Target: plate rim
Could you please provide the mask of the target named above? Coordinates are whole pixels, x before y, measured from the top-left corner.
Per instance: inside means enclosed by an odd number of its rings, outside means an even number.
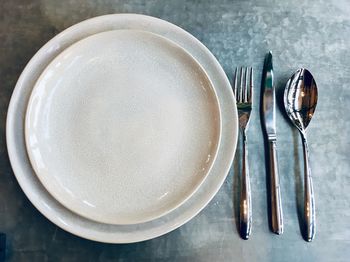
[[[230,168],[234,155],[237,143],[238,133],[238,116],[233,93],[226,75],[222,68],[214,56],[202,43],[189,33],[177,26],[168,22],[154,17],[137,14],[111,14],[88,19],[72,26],[60,33],[43,46],[32,58],[26,66],[18,80],[10,101],[6,123],[6,139],[9,156],[12,168],[19,184],[25,194],[37,209],[47,218],[52,222],[63,229],[75,235],[85,238],[101,242],[112,243],[128,243],[137,242],[153,238],[167,233],[186,223],[201,211],[217,193],[224,181]],[[223,145],[226,153],[225,166],[220,167],[221,171],[221,175],[216,184],[212,189],[210,196],[205,195],[201,201],[203,203],[189,211],[183,212],[177,222],[170,225],[164,228],[169,219],[153,222],[158,223],[158,228],[153,229],[153,231],[136,234],[121,232],[121,235],[116,236],[116,232],[110,232],[102,224],[98,231],[86,230],[90,221],[82,221],[68,213],[65,219],[55,217],[47,204],[41,201],[40,197],[32,192],[26,185],[32,182],[32,186],[41,187],[37,183],[24,175],[31,172],[31,167],[26,163],[21,163],[21,156],[27,154],[16,149],[16,141],[23,139],[23,126],[21,127],[21,114],[23,114],[23,109],[16,111],[18,104],[27,104],[26,98],[21,96],[21,91],[25,90],[26,80],[26,76],[35,73],[35,67],[32,68],[35,63],[37,67],[42,67],[49,63],[52,59],[50,57],[48,62],[43,61],[46,55],[53,58],[70,45],[69,42],[73,43],[85,37],[76,37],[73,32],[80,30],[80,34],[91,35],[96,31],[103,27],[103,31],[114,30],[118,27],[114,24],[118,21],[122,21],[125,25],[125,21],[133,22],[132,26],[138,25],[138,29],[157,24],[157,32],[166,38],[170,32],[173,38],[177,38],[177,43],[183,46],[187,45],[185,49],[195,57],[200,53],[210,60],[211,66],[220,76],[217,80],[221,82],[226,90],[227,99],[233,106],[230,110],[233,119],[225,124],[231,134],[230,140],[231,144]],[[51,203],[59,214],[65,211],[60,206],[55,203]],[[197,46],[196,55],[187,49],[190,45]],[[142,224],[137,226],[136,230],[140,231]],[[80,224],[76,225],[74,219],[79,220]],[[68,218],[74,222],[67,221]],[[18,124],[20,129],[16,129]],[[129,28],[129,25],[123,28]]]
[[[173,41],[160,35],[150,32],[139,30],[135,30],[131,29],[127,30],[119,29],[121,30],[114,30],[97,33],[82,39],[74,43],[65,49],[51,60],[39,76],[34,85],[30,93],[24,118],[24,135],[29,161],[37,177],[48,193],[61,204],[66,208],[84,218],[92,220],[99,223],[104,223],[118,225],[133,225],[148,222],[159,218],[171,212],[186,202],[200,187],[210,172],[215,161],[220,147],[222,128],[221,111],[218,97],[214,85],[204,69],[198,61],[185,49]],[[217,111],[217,120],[215,125],[219,128],[216,133],[215,148],[211,151],[207,151],[214,154],[211,160],[211,162],[206,171],[201,177],[196,180],[198,181],[188,194],[162,212],[160,210],[154,215],[142,219],[127,221],[126,219],[118,220],[118,222],[112,222],[113,219],[100,220],[96,217],[89,217],[88,214],[81,211],[74,210],[73,205],[69,204],[62,198],[57,198],[58,191],[54,192],[55,185],[48,185],[50,179],[48,174],[42,174],[35,161],[34,162],[35,155],[30,148],[29,141],[30,134],[32,134],[29,127],[30,117],[28,113],[33,105],[34,94],[38,93],[38,89],[42,89],[39,83],[54,65],[56,63],[63,59],[67,52],[72,52],[72,49],[77,50],[86,39],[102,34],[117,32],[119,33],[123,31],[127,32],[132,31],[136,33],[146,34],[166,42],[173,47],[185,54],[187,59],[191,59],[191,61],[201,72],[209,87],[212,91],[212,97],[215,102],[215,107]]]

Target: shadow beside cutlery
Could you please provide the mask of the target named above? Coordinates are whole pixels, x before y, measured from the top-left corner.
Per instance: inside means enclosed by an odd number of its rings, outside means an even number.
[[[290,127],[292,133],[292,137],[294,162],[294,171],[293,169],[294,174],[295,184],[294,188],[295,192],[295,198],[296,208],[298,219],[300,233],[303,234],[304,230],[303,217],[303,210],[304,206],[303,201],[303,183],[301,170],[300,159],[299,147],[298,146],[300,142],[300,136],[298,131],[291,123],[285,109],[284,102],[284,96],[285,86],[289,78],[287,75],[285,78],[278,82],[276,89],[277,104],[283,117]]]
[[[264,131],[265,126],[263,121],[260,121],[263,134],[264,138],[264,154],[265,158],[266,180],[266,185],[267,199],[266,197],[267,205],[267,212],[269,224],[269,229],[273,232],[272,224],[271,199],[272,201],[271,190],[271,180],[270,173],[271,175],[270,164],[270,158],[268,140],[266,139],[266,135]],[[275,85],[276,95],[276,104],[286,121],[289,123],[289,119],[285,111],[283,98],[285,85],[289,77],[283,77],[277,80]],[[299,222],[299,226],[302,218],[300,212],[300,207],[299,203],[302,203],[302,199],[300,199],[300,183],[297,182],[295,186],[296,193],[297,209]],[[295,176],[299,176],[299,179],[295,179],[300,182],[300,175],[298,153],[296,156],[294,149],[294,156],[296,157],[295,162],[296,163],[295,168]],[[264,120],[263,109],[262,111],[263,103],[263,94],[261,91],[260,100],[260,118]],[[278,150],[279,146],[278,139],[278,125],[277,128],[277,159],[278,157]],[[261,86],[265,85],[264,84],[264,79],[262,76],[261,82]],[[283,192],[281,192],[282,202],[283,205]],[[280,177],[281,180],[283,180],[283,173]],[[294,140],[294,132],[293,134],[293,138]],[[296,142],[293,140],[294,144]],[[294,127],[292,130],[294,131]]]
[[[270,231],[274,231],[272,229],[272,224],[271,205],[271,195],[270,174],[270,169],[269,160],[270,162],[269,156],[269,152],[268,143],[267,139],[264,138],[264,147],[265,165],[265,169],[266,175],[265,173],[266,183],[266,189],[267,195],[266,199],[267,203],[267,214],[269,223],[269,227]],[[263,123],[261,120],[262,129],[263,131],[264,125],[263,127]],[[265,138],[265,134],[263,134],[264,136]]]
[[[300,141],[300,137],[299,133],[297,129],[294,128],[292,129],[293,137],[294,160],[294,167],[295,189],[295,193],[296,211],[297,211],[299,226],[300,232],[302,235],[304,231],[303,216],[303,210],[304,206],[303,201],[303,187],[302,174],[300,168],[301,168],[300,164],[300,160],[298,144]]]
[[[6,234],[0,232],[0,262],[4,262],[5,261],[6,253]]]
[[[273,231],[272,226],[271,204],[271,191],[270,170],[270,163],[269,165],[270,159],[268,141],[266,138],[264,122],[263,103],[263,96],[264,76],[262,76],[261,81],[261,88],[259,106],[260,119],[261,129],[263,136],[264,147],[264,151],[265,169],[266,189],[267,213],[270,231]]]

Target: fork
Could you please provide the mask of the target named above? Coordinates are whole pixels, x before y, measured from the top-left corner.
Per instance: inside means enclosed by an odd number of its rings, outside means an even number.
[[[240,67],[239,82],[238,79],[238,68],[236,68],[234,73],[233,90],[236,97],[237,109],[238,107],[239,125],[240,131],[242,135],[243,141],[242,173],[241,180],[240,210],[239,220],[240,228],[240,236],[244,239],[248,239],[251,233],[252,217],[251,194],[248,160],[247,137],[247,130],[249,125],[250,115],[252,110],[253,98],[253,71],[252,67],[248,68]],[[249,85],[248,82],[248,77],[249,79]]]

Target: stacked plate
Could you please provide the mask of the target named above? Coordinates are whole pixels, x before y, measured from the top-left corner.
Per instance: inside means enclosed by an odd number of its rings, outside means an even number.
[[[196,215],[214,196],[226,177],[236,148],[237,132],[237,114],[234,99],[227,77],[216,59],[197,39],[173,24],[147,16],[131,14],[119,14],[98,17],[74,25],[58,35],[41,48],[28,64],[19,79],[10,102],[7,121],[7,145],[12,166],[20,185],[32,203],[52,222],[71,233],[97,241],[115,243],[127,243],[145,240],[164,234],[182,225]]]

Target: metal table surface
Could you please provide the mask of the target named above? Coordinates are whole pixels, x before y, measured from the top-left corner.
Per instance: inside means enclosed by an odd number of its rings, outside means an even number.
[[[350,115],[348,111],[350,99],[350,2],[346,0],[306,0],[219,1],[103,0],[94,1],[16,0],[10,1],[0,0],[0,231],[7,234],[6,261],[130,261],[156,260],[175,261],[350,261],[350,255]],[[307,67],[313,74],[319,87],[319,100],[316,112],[308,130],[317,210],[317,235],[313,243],[306,243],[301,236],[297,210],[302,200],[303,167],[301,142],[296,129],[291,126],[280,108],[277,115],[278,151],[282,198],[284,211],[285,232],[280,237],[271,233],[268,224],[266,177],[264,147],[258,105],[254,108],[249,131],[249,142],[253,213],[253,226],[251,238],[247,241],[241,240],[236,227],[239,189],[238,159],[242,153],[239,146],[234,165],[219,192],[206,208],[192,220],[175,231],[155,239],[139,243],[118,245],[98,243],[80,238],[64,231],[53,224],[37,211],[23,193],[14,176],[8,158],[5,139],[5,122],[7,109],[14,86],[25,65],[40,47],[55,35],[71,25],[91,17],[109,13],[140,13],[162,18],[179,26],[191,33],[206,45],[217,58],[230,78],[234,67],[241,65],[252,65],[255,70],[255,102],[260,100],[261,70],[265,53],[272,49],[274,56],[275,76],[279,97],[289,76],[300,67]]]

